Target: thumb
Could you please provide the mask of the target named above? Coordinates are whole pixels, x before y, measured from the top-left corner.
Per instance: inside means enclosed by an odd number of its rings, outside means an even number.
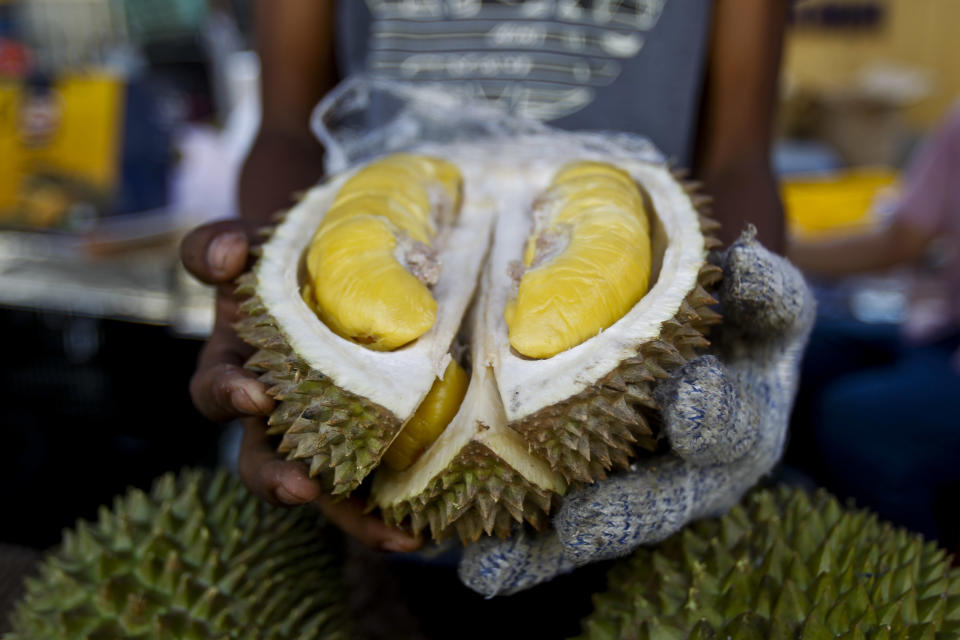
[[[572,570],[576,565],[566,557],[554,531],[550,530],[540,534],[534,534],[522,529],[509,539],[503,540],[492,537],[486,537],[466,548],[458,568],[458,574],[462,583],[474,591],[487,597],[512,594],[550,580],[558,575]]]
[[[755,230],[751,227],[722,255],[722,265],[724,273],[719,296],[726,325],[734,325],[742,335],[760,338],[769,337],[774,338],[790,334],[801,333],[811,321],[814,304],[813,297],[801,273],[786,259],[767,250],[754,238]]]
[[[741,458],[754,444],[758,436],[759,418],[751,404],[743,401],[742,394],[723,362],[714,355],[705,355],[690,361],[674,372],[670,378],[657,386],[655,395],[661,407],[665,433],[674,453],[692,464],[700,466],[719,463],[730,463]]]

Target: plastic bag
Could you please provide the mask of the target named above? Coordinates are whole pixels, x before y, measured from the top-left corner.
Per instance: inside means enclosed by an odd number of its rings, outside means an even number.
[[[628,133],[600,131],[586,132],[569,132],[511,114],[492,102],[473,99],[429,85],[416,85],[355,75],[339,85],[318,104],[312,116],[312,130],[326,149],[325,166],[327,174],[338,173],[353,165],[366,162],[386,153],[444,147],[466,146],[501,147],[501,151],[531,157],[572,157],[597,155],[612,159],[620,157],[660,164],[665,163],[665,158],[646,137]]]

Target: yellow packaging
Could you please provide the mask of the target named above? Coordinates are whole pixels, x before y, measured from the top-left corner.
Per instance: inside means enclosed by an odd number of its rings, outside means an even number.
[[[124,86],[121,79],[108,73],[88,72],[61,76],[47,87],[36,88],[15,80],[0,84],[0,221],[39,227],[61,226],[77,202],[107,202],[117,186],[123,115]]]
[[[892,197],[899,177],[894,170],[882,167],[849,169],[824,175],[791,178],[781,183],[781,192],[790,233],[797,237],[816,237],[833,236],[859,232],[877,223],[876,208],[882,199]]]

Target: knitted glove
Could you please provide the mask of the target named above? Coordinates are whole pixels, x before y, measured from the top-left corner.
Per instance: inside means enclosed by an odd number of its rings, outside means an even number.
[[[776,464],[783,450],[801,356],[813,322],[816,304],[800,273],[786,260],[767,251],[754,240],[755,230],[749,229],[719,259],[725,275],[719,295],[724,317],[722,328],[714,334],[712,354],[693,359],[657,387],[656,394],[662,410],[670,452],[635,463],[630,470],[604,481],[575,489],[567,495],[553,521],[553,529],[541,534],[522,532],[506,541],[489,538],[467,548],[459,567],[460,579],[473,590],[488,596],[512,594],[594,561],[626,555],[639,545],[662,541],[695,519],[721,514],[739,501],[743,494]]]

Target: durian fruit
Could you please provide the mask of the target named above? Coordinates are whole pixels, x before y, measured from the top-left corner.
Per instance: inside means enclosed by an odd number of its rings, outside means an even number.
[[[460,182],[452,164],[418,155],[400,154],[336,178],[310,191],[273,231],[254,270],[239,279],[238,295],[250,297],[240,309],[249,316],[237,326],[238,334],[260,349],[246,365],[260,372],[280,405],[269,420],[271,434],[284,434],[279,450],[292,458],[309,461],[311,475],[319,475],[335,495],[351,493],[379,463],[384,452],[452,361],[449,352],[473,292],[487,248],[492,216],[488,207],[462,201]],[[351,242],[346,254],[339,254],[339,268],[353,264],[354,281],[338,281],[339,290],[355,292],[353,299],[379,297],[382,277],[368,270],[370,250],[398,281],[404,278],[397,270],[418,271],[421,239],[430,239],[428,289],[411,276],[400,294],[389,301],[397,306],[416,296],[414,307],[425,307],[424,294],[436,303],[427,331],[408,344],[409,330],[390,336],[362,336],[328,325],[308,301],[317,297],[318,288],[309,263],[315,234],[324,235],[326,213],[345,210],[347,221],[360,218],[370,227],[381,227],[371,234],[358,229],[359,242]],[[422,228],[397,226],[389,208],[404,208],[406,216],[427,220]],[[361,312],[349,307],[334,310],[345,321]],[[391,266],[383,254],[383,243],[397,243],[388,252],[396,258]],[[353,210],[359,200],[359,207],[379,212],[374,215]],[[323,247],[315,261],[314,270],[322,266]],[[424,328],[424,323],[414,322],[413,334]],[[331,307],[342,303],[332,294]],[[368,205],[379,198],[381,209]],[[410,308],[392,314],[408,315]],[[393,239],[382,237],[384,228]]]
[[[582,640],[677,638],[746,640],[759,639],[906,639],[953,640],[960,637],[960,570],[950,568],[949,557],[933,543],[881,521],[867,511],[847,509],[823,490],[811,496],[799,490],[782,487],[772,490],[757,490],[721,519],[702,521],[687,528],[655,548],[642,548],[609,570],[607,591],[594,597],[594,611],[583,623]]]
[[[251,639],[335,639],[352,637],[341,598],[340,569],[335,550],[322,530],[323,522],[311,509],[288,510],[271,507],[257,499],[227,472],[187,471],[160,477],[149,494],[134,489],[116,499],[112,511],[102,506],[97,523],[78,522],[76,529],[65,531],[61,547],[48,555],[39,567],[39,575],[26,579],[26,594],[11,616],[13,630],[4,640],[72,640]]]
[[[703,202],[666,167],[594,151],[568,156],[539,153],[536,139],[529,144],[499,143],[436,148],[431,155],[398,154],[335,177],[308,192],[273,231],[256,265],[238,284],[246,317],[236,326],[240,335],[260,350],[248,362],[280,403],[268,422],[271,433],[282,436],[278,449],[292,460],[303,460],[334,495],[349,495],[377,468],[367,503],[388,521],[441,538],[456,533],[466,542],[486,533],[508,535],[514,522],[525,521],[537,526],[571,482],[595,482],[612,469],[626,467],[639,450],[657,447],[658,408],[650,386],[707,346],[706,331],[718,319],[709,290],[719,280],[719,269],[706,262],[715,224],[698,211]],[[324,269],[310,269],[311,241],[350,201],[363,202],[365,219],[380,217],[396,238],[415,238],[417,231],[397,232],[390,203],[402,201],[432,223],[421,236],[430,242],[431,281],[420,280],[436,303],[435,321],[420,337],[381,344],[329,325],[309,301],[323,281]],[[539,271],[553,274],[541,282],[541,300],[563,300],[555,317],[567,317],[577,328],[555,353],[536,350],[525,356],[512,346],[506,314],[521,319],[538,305],[523,302],[524,279],[536,279]],[[423,428],[421,403],[444,386],[452,360],[471,374],[460,405],[448,426],[443,419]],[[341,289],[373,292],[379,285],[360,260],[345,255],[336,266]],[[392,251],[398,265],[414,276],[420,269],[406,250]],[[409,164],[406,181],[376,177],[400,172]],[[382,216],[369,207],[378,197],[385,208]],[[603,289],[614,303],[587,295]],[[361,313],[349,303],[341,313],[346,317]],[[584,281],[584,259],[595,267]],[[380,465],[385,455],[402,461]],[[599,232],[581,239],[582,229]]]

